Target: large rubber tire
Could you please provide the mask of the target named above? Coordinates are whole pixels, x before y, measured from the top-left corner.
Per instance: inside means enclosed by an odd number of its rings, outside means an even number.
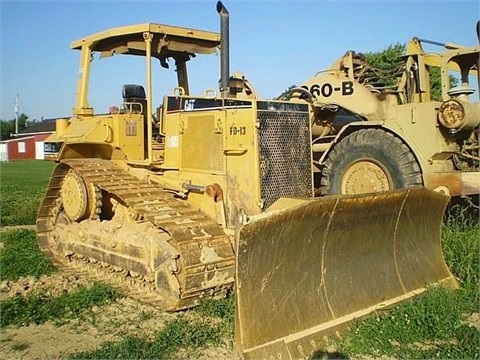
[[[392,190],[423,185],[420,167],[412,152],[399,138],[384,130],[371,128],[355,131],[344,138],[336,145],[325,160],[320,179],[320,195],[357,194]]]

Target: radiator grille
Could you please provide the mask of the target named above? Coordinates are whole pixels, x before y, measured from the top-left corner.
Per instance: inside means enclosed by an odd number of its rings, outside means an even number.
[[[222,134],[215,130],[215,119],[213,115],[197,116],[188,116],[188,125],[184,130],[182,141],[182,169],[189,169],[211,171],[222,171],[224,168],[223,155],[222,151],[223,147],[223,141]]]
[[[308,112],[304,111],[264,110],[258,110],[258,116],[260,127],[260,163],[261,185],[261,194],[265,209],[281,197],[312,197],[311,155],[310,146],[310,132]]]

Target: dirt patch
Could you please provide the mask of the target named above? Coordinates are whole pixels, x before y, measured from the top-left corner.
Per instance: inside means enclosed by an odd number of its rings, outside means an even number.
[[[19,327],[11,326],[2,329],[0,335],[0,359],[58,359],[73,353],[82,352],[93,350],[108,341],[116,341],[127,335],[132,335],[147,339],[153,339],[155,333],[161,330],[167,322],[174,319],[180,314],[166,313],[125,296],[108,305],[93,307],[84,312],[80,317],[70,320],[61,319],[40,325],[31,325]],[[89,281],[70,274],[59,273],[48,276],[43,276],[39,279],[29,278],[23,278],[16,282],[8,281],[2,283],[1,299],[41,291],[55,297],[62,293],[71,291],[80,286],[89,286]],[[226,344],[222,346],[194,351],[181,351],[175,355],[179,358],[194,358],[203,360],[212,359],[241,359],[233,344]]]
[[[226,344],[222,347],[213,347],[205,349],[198,350],[192,351],[182,351],[178,352],[172,360],[177,359],[185,359],[208,360],[213,360],[211,359],[220,360],[240,360],[241,358],[239,353],[233,349],[233,344]]]
[[[36,229],[36,225],[18,225],[14,226],[1,226],[0,229],[0,233],[13,231],[14,230],[22,230],[20,229],[29,230],[34,230]]]
[[[30,325],[23,327],[10,326],[2,330],[0,337],[0,358],[51,359],[56,359],[68,354],[83,351],[93,350],[104,342],[114,340],[126,332],[126,328],[130,328],[132,323],[131,319],[143,315],[140,306],[136,307],[121,299],[114,304],[93,308],[80,318],[60,323],[49,322],[41,325]],[[162,326],[159,321],[158,327]]]
[[[40,325],[31,325],[24,327],[17,328],[11,327],[3,329],[0,335],[0,357],[4,359],[13,359],[17,358],[30,359],[57,359],[66,354],[94,349],[102,343],[103,339],[93,332],[86,332],[82,333],[76,332],[68,325],[64,325],[59,327],[51,323],[47,323]]]
[[[434,349],[436,349],[449,345],[457,346],[458,344],[458,340],[454,339],[451,340],[439,340],[420,343],[421,342],[414,342],[410,345],[413,349],[414,348],[418,349],[422,351],[426,351]]]
[[[16,281],[3,281],[0,285],[0,302],[10,297],[17,295],[25,296],[33,292],[37,292],[41,291],[45,293],[49,296],[58,296],[63,293],[69,292],[80,286],[86,286],[92,283],[86,279],[82,279],[74,275],[63,273],[57,273],[57,274],[41,276],[38,280],[33,277],[28,277],[22,278]]]
[[[99,307],[93,307],[82,317],[69,321],[69,325],[78,332],[94,333],[102,337],[104,341],[113,340],[126,335],[131,335],[140,336],[144,338],[152,338],[155,333],[163,328],[166,321],[171,320],[178,315],[170,313],[166,313],[147,305],[142,304],[130,298],[122,298],[110,305]]]
[[[174,319],[178,315],[159,311],[147,305],[141,304],[129,298],[123,298],[110,305],[92,308],[79,318],[71,320],[61,320],[40,325],[31,325],[23,327],[10,327],[3,329],[0,338],[0,358],[55,359],[76,352],[92,350],[105,342],[118,340],[122,337],[128,335],[138,336],[142,338],[152,338],[156,332],[161,330],[167,321]],[[215,349],[207,349],[205,354],[215,355],[214,358],[221,359],[228,359],[235,358],[234,350],[222,347]]]
[[[462,321],[462,325],[466,325],[472,327],[473,327],[480,331],[480,313],[472,313],[468,315],[464,315],[464,320]]]

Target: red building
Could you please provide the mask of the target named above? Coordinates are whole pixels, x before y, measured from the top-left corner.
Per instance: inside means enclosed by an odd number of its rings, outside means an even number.
[[[14,134],[15,138],[10,140],[3,141],[0,147],[0,160],[7,161],[29,159],[44,159],[44,140],[55,131],[55,120],[46,120],[42,122],[34,124],[16,134]]]

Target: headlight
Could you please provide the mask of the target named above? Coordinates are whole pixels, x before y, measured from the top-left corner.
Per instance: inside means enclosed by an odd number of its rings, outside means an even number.
[[[480,120],[480,109],[478,105],[465,102],[459,100],[451,99],[443,102],[439,109],[438,116],[438,120],[441,125],[448,129],[461,130],[465,130],[472,129],[478,125]]]

